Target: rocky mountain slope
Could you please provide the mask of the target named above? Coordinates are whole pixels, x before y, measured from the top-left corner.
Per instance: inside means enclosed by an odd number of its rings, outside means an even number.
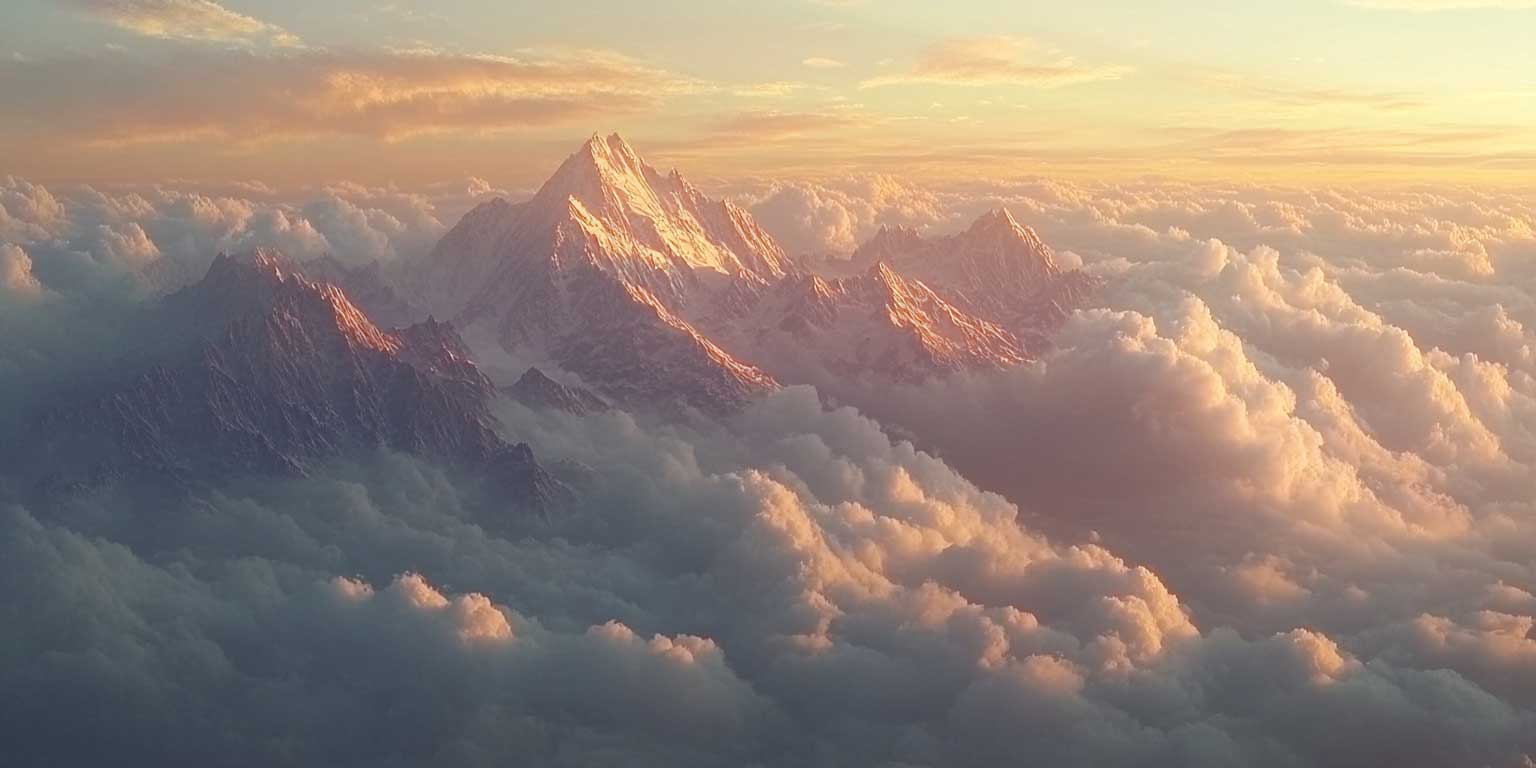
[[[560,410],[577,415],[582,415],[607,410],[610,406],[603,398],[581,387],[559,382],[551,378],[537,367],[530,367],[515,383],[502,389],[507,395],[531,408]]]
[[[489,408],[495,387],[480,372],[452,327],[432,320],[398,331],[380,330],[333,285],[305,280],[278,252],[259,250],[239,256],[219,255],[201,281],[163,299],[142,322],[142,335],[110,374],[51,396],[28,428],[36,435],[26,455],[7,457],[7,464],[43,492],[92,487],[121,480],[193,485],[236,474],[302,474],[310,464],[358,448],[386,448],[441,459],[463,468],[489,473],[521,507],[541,508],[557,499],[564,490],[542,470],[527,446],[508,444],[493,431]]]
[[[787,275],[787,263],[778,245],[735,205],[707,199],[675,172],[664,176],[643,162],[617,135],[593,138],[564,162],[531,201],[518,206],[495,200],[473,210],[441,240],[412,283],[429,307],[488,335],[506,350],[575,372],[621,403],[667,404],[713,410],[731,409],[778,385],[770,376],[727,353],[693,325],[691,309],[708,305],[718,294],[742,283],[762,287]]]
[[[859,276],[827,279],[809,274],[788,278],[772,286],[747,315],[727,325],[721,332],[733,347],[788,379],[818,368],[836,376],[874,376],[893,381],[909,382],[963,370],[996,370],[1025,362],[1024,352],[1017,336],[993,323],[969,315],[957,309],[920,281],[905,278],[881,261]]]
[[[851,256],[851,267],[864,270],[878,263],[886,263],[903,275],[923,282],[960,310],[1001,325],[1025,340],[1027,353],[1038,354],[1042,337],[1075,308],[1081,306],[1100,286],[1098,279],[1078,270],[1063,270],[1058,264],[1053,250],[1031,229],[1020,224],[1007,209],[999,208],[982,215],[966,230],[949,236],[926,238],[909,228],[883,228]]]

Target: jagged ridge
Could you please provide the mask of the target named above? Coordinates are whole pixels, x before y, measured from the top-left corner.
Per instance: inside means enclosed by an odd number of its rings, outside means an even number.
[[[610,405],[599,396],[581,387],[561,383],[552,379],[537,367],[531,367],[512,385],[502,390],[520,402],[532,408],[561,410],[572,414],[581,415],[607,410]]]
[[[510,445],[495,434],[488,408],[495,388],[469,359],[453,328],[433,320],[396,332],[381,331],[334,286],[304,280],[277,252],[261,250],[235,257],[219,254],[202,281],[164,299],[148,323],[166,337],[140,357],[138,368],[82,391],[65,392],[38,418],[37,429],[44,438],[28,461],[43,487],[70,488],[135,477],[160,477],[188,485],[240,473],[303,473],[310,463],[360,447],[382,447],[450,460],[457,466],[490,472],[528,506],[541,507],[564,492],[539,466],[526,445]]]
[[[677,173],[659,174],[617,136],[595,136],[564,161],[530,201],[519,206],[497,200],[473,210],[441,241],[419,278],[440,309],[519,357],[549,360],[621,405],[689,406],[727,412],[779,385],[764,369],[790,375],[807,364],[844,374],[869,374],[909,381],[966,369],[996,369],[1018,364],[1046,349],[1046,335],[1099,286],[1096,277],[1060,269],[1050,248],[1002,208],[981,217],[965,233],[930,240],[909,229],[885,229],[852,257],[859,271],[835,281],[810,276],[792,263],[746,212],[727,202],[709,200]]]
[[[902,277],[882,261],[860,275],[831,279],[809,274],[781,281],[759,302],[736,335],[741,348],[753,350],[750,358],[767,361],[771,370],[802,370],[814,366],[839,375],[871,374],[895,381],[912,381],[961,370],[1000,369],[1021,363],[1025,359],[1019,340],[1009,331],[956,309],[922,282]]]
[[[854,267],[866,269],[878,262],[888,263],[900,273],[923,282],[959,309],[998,324],[1025,339],[1026,353],[1037,353],[1038,339],[1086,301],[1101,285],[1100,280],[1079,270],[1062,270],[1052,250],[1033,229],[1021,225],[1005,207],[984,213],[965,231],[945,237],[926,239],[910,228],[884,228],[850,257]]]
[[[708,199],[675,171],[664,175],[643,162],[620,137],[595,136],[561,165],[530,202],[517,207],[498,201],[476,208],[442,239],[420,274],[421,289],[462,324],[486,329],[508,351],[545,358],[589,381],[619,403],[694,407],[709,411],[730,410],[778,386],[772,377],[726,352],[698,329],[695,318],[721,294],[744,282],[762,287],[789,274],[788,261],[774,240],[735,205]],[[454,288],[478,281],[473,291]]]

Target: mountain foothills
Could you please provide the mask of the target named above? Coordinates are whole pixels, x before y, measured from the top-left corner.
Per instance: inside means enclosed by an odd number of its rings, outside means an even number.
[[[565,370],[622,405],[692,406],[710,412],[728,411],[782,383],[816,379],[815,373],[909,380],[969,369],[996,369],[1015,365],[1043,351],[1047,333],[1097,288],[1097,278],[1059,268],[1049,247],[1005,211],[990,212],[961,234],[929,240],[910,230],[886,230],[854,255],[845,276],[818,275],[795,264],[751,216],[731,202],[708,199],[674,170],[664,175],[647,164],[618,135],[595,136],[566,160],[529,202],[514,205],[498,198],[469,212],[405,280],[407,296],[512,356]]]

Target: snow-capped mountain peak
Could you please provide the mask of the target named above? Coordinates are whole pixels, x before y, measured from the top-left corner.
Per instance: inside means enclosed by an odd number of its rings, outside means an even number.
[[[425,306],[518,357],[554,363],[620,405],[663,402],[713,410],[730,409],[778,386],[777,371],[792,377],[807,367],[908,379],[965,369],[1013,366],[1041,348],[1042,322],[1056,322],[1093,284],[1087,275],[1058,290],[1063,275],[1047,245],[1003,208],[988,212],[962,233],[927,239],[911,228],[887,227],[854,255],[852,276],[827,280],[794,267],[774,239],[744,210],[729,201],[710,199],[675,170],[659,173],[617,134],[594,136],[564,160],[529,202],[519,205],[494,202],[473,210],[443,238],[423,271]]]
[[[1032,229],[1019,223],[1008,209],[1000,207],[982,214],[967,229],[951,235],[926,239],[911,229],[884,228],[854,253],[850,265],[864,269],[885,261],[900,275],[923,282],[958,309],[1002,325],[1030,342],[1023,345],[1031,351],[1039,350],[1044,327],[1059,322],[1072,307],[1082,303],[1097,285],[1097,279],[1078,271],[1065,271],[1060,267],[1051,248]]]
[[[335,329],[341,339],[355,349],[365,349],[394,354],[400,347],[399,341],[382,331],[333,284],[310,282],[301,275],[297,266],[283,254],[273,249],[259,248],[232,255],[221,253],[216,256],[204,278],[191,288],[169,297],[170,304],[188,307],[199,328],[217,328],[244,315],[259,314],[284,316],[296,324]]]
[[[1042,273],[1057,274],[1061,271],[1055,260],[1053,252],[1032,228],[1020,224],[1006,207],[999,207],[982,215],[960,236],[970,248],[989,248],[999,251],[1012,251],[1016,255],[1015,262]]]
[[[781,249],[741,211],[730,204],[709,199],[674,170],[664,175],[645,162],[617,133],[604,137],[595,135],[565,161],[535,196],[524,219],[535,230],[558,229],[581,244],[586,256],[599,267],[655,289],[664,282],[686,294],[695,271],[734,275],[747,272],[769,280],[785,274],[787,261]]]

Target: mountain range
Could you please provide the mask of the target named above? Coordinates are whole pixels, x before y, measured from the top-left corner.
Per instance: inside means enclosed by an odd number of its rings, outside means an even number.
[[[0,449],[0,465],[10,469],[0,489],[22,483],[24,494],[98,488],[129,480],[183,487],[241,474],[304,474],[310,466],[361,448],[408,452],[484,473],[526,509],[547,509],[570,492],[523,446],[500,436],[491,405],[505,395],[533,407],[583,414],[619,407],[728,414],[784,383],[825,381],[827,376],[907,383],[963,371],[1006,369],[1042,353],[1055,326],[1098,287],[1097,278],[1059,266],[1051,249],[1003,209],[988,212],[962,233],[930,239],[911,229],[887,228],[825,275],[796,264],[743,208],[708,198],[675,171],[662,175],[616,135],[592,137],[524,204],[492,200],[467,213],[427,257],[393,271],[323,259],[297,264],[269,248],[216,257],[201,279],[153,303],[126,328],[113,363],[42,398],[27,428],[40,436],[25,453]],[[486,357],[525,362],[522,378],[500,390],[473,360]]]
[[[595,391],[623,405],[691,407],[711,412],[729,411],[782,383],[806,380],[810,371],[908,381],[961,370],[1009,368],[1043,352],[1050,331],[1099,286],[1097,277],[1059,267],[1050,248],[1003,209],[989,212],[960,234],[930,240],[909,229],[886,229],[851,256],[843,276],[819,275],[791,261],[778,244],[740,206],[706,197],[677,172],[659,173],[616,134],[593,137],[563,163],[527,203],[492,200],[470,211],[405,279],[406,293],[429,310],[513,356],[569,372]]]

